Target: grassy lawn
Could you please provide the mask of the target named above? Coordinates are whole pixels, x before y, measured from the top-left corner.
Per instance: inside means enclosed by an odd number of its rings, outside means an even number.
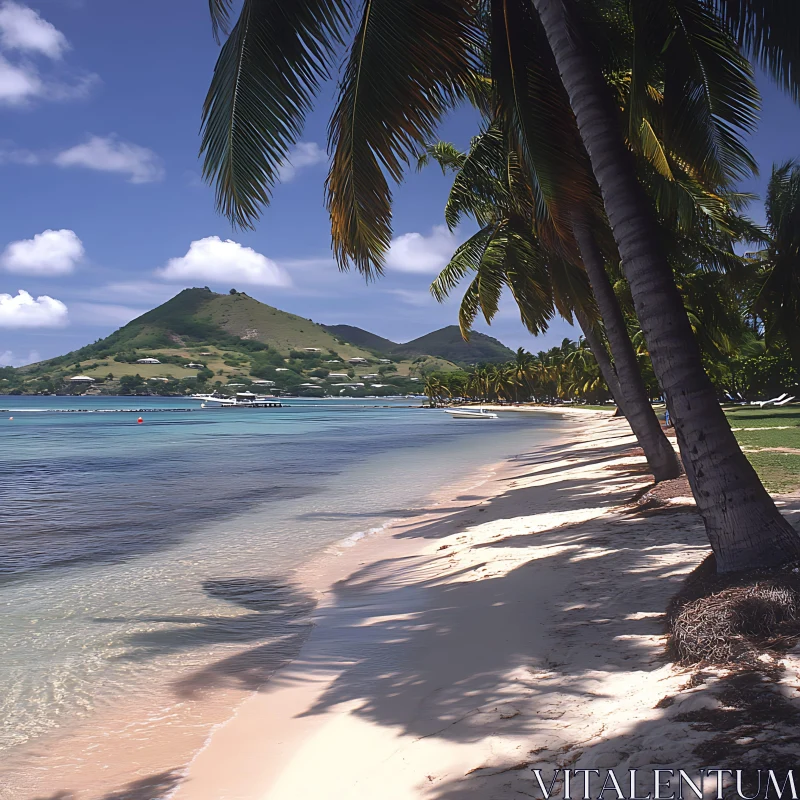
[[[735,436],[769,491],[778,493],[800,490],[800,406],[780,408],[728,407],[725,411],[732,428],[751,429],[756,430],[735,430]],[[784,448],[798,452],[781,452],[772,448]]]

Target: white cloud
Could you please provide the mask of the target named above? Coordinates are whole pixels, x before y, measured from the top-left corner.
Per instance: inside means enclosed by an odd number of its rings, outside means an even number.
[[[67,316],[68,310],[65,304],[58,300],[45,295],[34,298],[27,292],[20,289],[16,296],[0,293],[0,327],[13,328],[61,327],[67,324]]]
[[[11,64],[0,54],[0,104],[9,105],[23,105],[29,100],[42,94],[44,88],[42,82],[34,68],[30,66],[18,66]]]
[[[86,142],[63,151],[55,157],[54,163],[62,167],[82,167],[90,169],[127,175],[131,183],[146,183],[161,180],[164,175],[164,169],[159,158],[153,151],[135,144],[122,141],[113,135],[108,137],[90,136]]]
[[[326,160],[326,153],[316,142],[299,142],[291,148],[287,158],[278,168],[278,179],[283,183],[287,183],[293,180],[299,170],[322,163]]]
[[[83,244],[74,231],[66,229],[56,230],[48,229],[30,239],[15,241],[8,245],[0,258],[0,264],[11,272],[32,275],[60,275],[72,273],[75,265],[84,255]]]
[[[165,267],[155,272],[158,276],[170,281],[204,280],[211,282],[220,282],[282,287],[292,285],[288,273],[272,260],[252,249],[231,240],[222,240],[216,235],[192,242],[185,256],[170,259]]]
[[[440,271],[450,260],[458,245],[457,237],[444,226],[435,226],[427,237],[417,232],[407,233],[393,239],[386,257],[387,268],[408,273],[434,274]]]
[[[7,50],[16,50],[39,53],[54,59],[60,58],[69,45],[65,36],[53,25],[45,20],[34,10],[26,6],[8,0],[0,5],[0,46]]]
[[[16,356],[11,350],[0,352],[0,367],[8,366],[17,367],[35,363],[41,360],[40,354],[36,351],[30,351],[27,357],[23,356]]]
[[[66,101],[86,98],[100,81],[96,74],[85,74],[70,82],[49,79],[43,80],[35,66],[29,63],[13,64],[0,54],[0,105],[9,106],[27,106],[34,98],[56,101]]]
[[[43,77],[36,63],[31,60],[31,56],[44,56],[58,62],[69,46],[63,34],[31,8],[11,0],[0,1],[0,106],[25,106],[35,99],[62,101],[85,98],[99,81],[98,76],[93,74],[71,74],[59,64],[52,73]],[[14,61],[10,58],[14,50],[20,54]]]

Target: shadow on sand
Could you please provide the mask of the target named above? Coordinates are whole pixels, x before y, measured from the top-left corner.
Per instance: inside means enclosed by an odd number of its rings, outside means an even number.
[[[608,447],[571,451],[559,444],[517,459],[503,491],[492,499],[453,510],[444,509],[422,522],[408,521],[394,534],[395,538],[434,540],[465,534],[473,526],[498,522],[495,538],[476,544],[469,559],[453,553],[453,540],[427,554],[390,558],[367,564],[334,586],[331,604],[318,611],[322,623],[289,669],[272,674],[296,654],[308,633],[308,616],[314,602],[297,588],[260,579],[211,582],[205,589],[249,610],[245,618],[175,619],[173,628],[133,638],[130,658],[146,658],[165,651],[222,642],[259,644],[206,667],[175,685],[181,698],[212,687],[234,684],[255,689],[271,676],[274,688],[325,675],[333,677],[303,716],[321,715],[345,702],[352,715],[416,740],[434,736],[453,743],[473,743],[493,735],[521,743],[517,762],[495,767],[477,762],[464,776],[431,776],[420,796],[432,800],[488,800],[535,795],[530,766],[554,767],[568,750],[579,760],[581,736],[598,736],[597,718],[568,729],[558,724],[573,702],[604,702],[601,674],[652,676],[665,665],[657,638],[663,631],[663,611],[688,571],[709,552],[700,520],[692,510],[680,509],[654,517],[605,513],[628,502],[643,485],[639,468],[603,470],[630,450],[629,438],[622,436]],[[697,718],[673,716],[668,698],[641,723],[604,735],[605,768],[629,762],[639,747],[668,726],[676,740],[700,724]],[[153,800],[160,795],[132,785],[102,800]],[[480,557],[499,548],[508,550],[508,569]],[[566,512],[561,523],[537,524],[541,510]],[[596,466],[593,476],[570,477],[569,467],[578,463]],[[720,733],[711,725],[705,738],[710,742]],[[538,485],[522,487],[519,482],[535,477]],[[535,558],[519,550],[535,546]],[[518,534],[521,517],[528,530]],[[68,793],[47,800],[69,800]],[[167,772],[157,779],[173,780]]]

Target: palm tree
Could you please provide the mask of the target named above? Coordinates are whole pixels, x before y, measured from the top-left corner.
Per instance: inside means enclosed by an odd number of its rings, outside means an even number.
[[[765,334],[768,343],[784,342],[790,352],[795,371],[800,375],[800,271],[800,165],[792,160],[774,167],[766,195],[767,228],[769,236],[767,247],[756,255],[757,262],[764,274],[763,282],[754,303],[754,310],[766,321]]]
[[[604,257],[588,225],[573,225],[578,247],[561,247],[562,241],[549,228],[549,220],[539,220],[531,186],[520,166],[517,153],[508,151],[500,122],[492,122],[486,132],[474,138],[468,155],[445,142],[428,147],[421,161],[437,160],[443,171],[457,170],[445,210],[445,219],[452,230],[468,214],[482,229],[460,248],[431,287],[435,297],[441,302],[469,271],[476,272],[461,305],[460,324],[465,338],[479,309],[489,323],[495,314],[502,285],[508,286],[520,310],[522,321],[534,335],[544,331],[556,309],[569,321],[575,316],[591,346],[608,387],[631,425],[656,481],[671,479],[682,473],[680,464],[652,409],[617,300],[605,269]],[[595,300],[602,316],[614,363],[609,359],[597,327]],[[546,241],[557,242],[555,247],[547,248]]]
[[[429,373],[425,378],[424,391],[429,398],[431,406],[441,405],[445,396],[450,395],[447,386],[443,384],[439,377]]]
[[[702,359],[668,261],[660,248],[654,215],[636,175],[633,161],[620,134],[616,112],[603,75],[595,62],[582,19],[568,10],[563,0],[532,0],[545,31],[595,174],[656,373],[664,391],[675,426],[688,477],[721,572],[778,564],[800,555],[800,538],[779,512],[737,444],[716,397],[716,393],[703,368]],[[759,3],[718,2],[731,21],[730,10],[738,7],[739,34],[756,47],[769,67],[779,68],[786,81],[796,81],[796,75],[781,65],[770,33],[786,22],[776,10],[771,19],[757,18],[745,8]],[[712,34],[715,27],[710,8],[701,2],[666,3],[681,22],[695,26],[694,42],[700,43],[700,34]],[[745,70],[747,65],[731,56],[726,60],[729,73]],[[795,56],[800,56],[800,42],[784,40]],[[713,79],[720,82],[733,78],[718,72]],[[673,25],[662,31],[662,41],[675,30]],[[746,31],[749,22],[759,27]],[[706,86],[713,78],[704,77]]]
[[[368,276],[380,273],[391,238],[391,192],[388,181],[401,179],[405,164],[432,135],[445,111],[467,99],[479,105],[495,104],[506,118],[526,168],[535,179],[535,201],[557,231],[570,228],[573,199],[582,205],[591,193],[570,144],[577,135],[588,154],[657,374],[674,419],[687,474],[721,571],[781,563],[800,554],[800,538],[780,515],[738,446],[718,405],[667,261],[659,246],[653,209],[638,179],[628,144],[637,138],[656,166],[663,163],[642,103],[632,104],[626,133],[585,26],[589,14],[602,23],[604,3],[540,0],[362,0],[330,130],[333,161],[327,187],[335,252],[343,269],[352,264]],[[348,0],[244,0],[240,16],[221,51],[204,110],[204,176],[216,180],[218,205],[235,223],[251,226],[268,199],[280,165],[299,135],[307,112],[353,22]],[[754,122],[756,93],[741,90],[750,69],[735,47],[737,42],[748,50],[796,96],[800,98],[798,4],[747,0],[631,0],[634,62],[646,66],[630,76],[633,97],[641,100],[648,70],[664,74],[662,111],[677,123],[671,130],[694,153],[688,162],[696,172],[715,174],[719,186],[753,164],[736,133]],[[226,26],[233,0],[209,0],[216,26]],[[574,117],[563,114],[562,88]]]

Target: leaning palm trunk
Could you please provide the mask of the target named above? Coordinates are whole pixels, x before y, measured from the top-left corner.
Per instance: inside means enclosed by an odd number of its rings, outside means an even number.
[[[614,401],[620,409],[624,404],[621,386],[605,346],[593,325],[582,311],[576,307],[574,314],[589,348],[597,363],[602,377],[605,382]]]
[[[589,347],[597,362],[601,374],[617,406],[614,417],[625,417],[623,392],[605,346],[600,337],[583,312],[576,308],[574,313]]]
[[[573,226],[573,231],[592,290],[603,320],[621,392],[622,410],[646,456],[650,468],[656,481],[668,480],[679,476],[682,472],[681,464],[672,446],[663,431],[650,402],[633,347],[627,332],[623,315],[605,269],[601,253],[594,237],[586,223],[576,217]]]
[[[623,141],[607,88],[578,26],[567,18],[564,0],[533,0],[552,50],[601,192],[654,368],[674,421],[687,476],[717,561],[717,569],[722,572],[777,565],[800,557],[800,537],[781,515],[738,446],[704,370],[700,353],[668,263],[661,250],[654,220]]]

